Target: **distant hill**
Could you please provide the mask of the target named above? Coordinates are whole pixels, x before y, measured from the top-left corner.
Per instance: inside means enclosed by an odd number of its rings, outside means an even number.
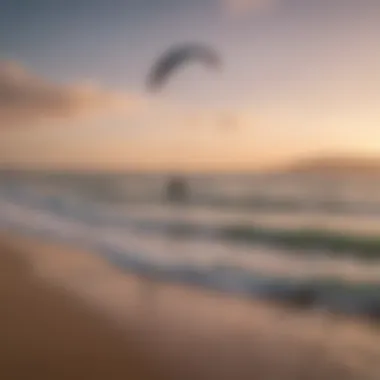
[[[373,174],[380,175],[380,159],[369,158],[341,157],[313,157],[315,158],[304,159],[293,163],[287,170],[294,173],[316,173],[349,174],[367,174],[365,175]]]

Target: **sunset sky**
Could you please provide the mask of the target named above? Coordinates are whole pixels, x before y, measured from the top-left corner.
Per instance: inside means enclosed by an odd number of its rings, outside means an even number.
[[[339,152],[380,156],[380,0],[106,0],[0,0],[0,164],[16,164],[23,167],[160,168],[241,168],[266,166],[309,155]],[[223,71],[217,72],[196,64],[185,67],[172,77],[161,93],[149,95],[145,88],[146,77],[155,59],[172,44],[191,41],[209,44],[219,51],[224,61]],[[231,120],[226,129],[224,120]]]

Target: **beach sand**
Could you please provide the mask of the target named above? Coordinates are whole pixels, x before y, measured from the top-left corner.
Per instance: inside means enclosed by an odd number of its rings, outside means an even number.
[[[367,380],[380,378],[380,363],[379,332],[356,322],[330,318],[322,314],[294,313],[268,305],[186,286],[160,283],[134,275],[121,272],[96,255],[83,251],[26,238],[5,236],[1,238],[0,263],[1,272],[0,285],[0,345],[0,379],[72,379],[159,379],[263,379],[319,379],[334,380],[338,378]]]
[[[85,306],[82,302],[61,289],[52,286],[38,278],[32,273],[30,263],[15,244],[10,244],[10,240],[4,239],[0,249],[0,266],[1,270],[0,283],[0,380],[35,379],[58,379],[84,379],[158,379],[158,375],[145,366],[132,341],[128,341],[122,333],[99,314]]]

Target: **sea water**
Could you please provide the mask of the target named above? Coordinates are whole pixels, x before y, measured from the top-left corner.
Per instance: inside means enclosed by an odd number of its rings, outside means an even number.
[[[186,177],[191,190],[190,199],[185,205],[169,204],[163,196],[168,175],[163,173],[146,174],[58,173],[24,173],[0,176],[0,223],[2,228],[89,248],[123,270],[153,276],[164,281],[174,281],[255,298],[259,297],[281,301],[293,299],[301,289],[312,289],[315,298],[312,306],[336,312],[366,316],[380,316],[380,205],[380,180],[370,176],[358,178],[351,176],[338,179],[326,176],[310,176],[290,174],[191,174]]]

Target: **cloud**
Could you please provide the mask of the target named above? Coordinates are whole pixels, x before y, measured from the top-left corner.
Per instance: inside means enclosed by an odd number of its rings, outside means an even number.
[[[8,128],[18,126],[28,126],[48,120],[55,119],[71,120],[76,118],[99,115],[99,113],[113,113],[117,112],[126,113],[133,112],[141,106],[142,102],[137,96],[114,92],[91,84],[58,85],[50,82],[29,72],[18,63],[7,61],[0,61],[0,128]]]
[[[223,9],[227,15],[235,17],[243,15],[248,12],[257,11],[262,11],[270,9],[276,4],[278,0],[220,0],[222,4]]]

